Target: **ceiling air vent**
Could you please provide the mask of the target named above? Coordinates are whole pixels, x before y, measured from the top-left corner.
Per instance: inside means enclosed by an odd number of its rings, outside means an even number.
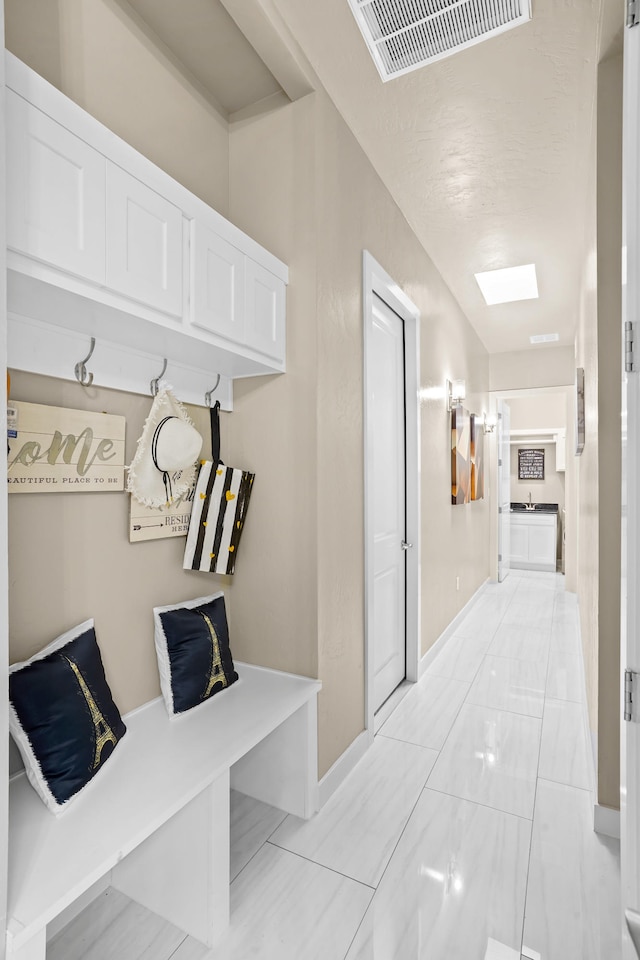
[[[348,0],[383,81],[388,80],[450,55],[462,49],[501,33],[531,19],[531,0]]]

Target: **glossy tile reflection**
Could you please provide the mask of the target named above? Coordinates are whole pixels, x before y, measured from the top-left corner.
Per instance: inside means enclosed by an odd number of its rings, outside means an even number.
[[[466,703],[463,707],[428,781],[428,787],[526,818],[533,816],[536,777],[541,731],[541,720],[519,715]]]
[[[486,656],[467,698],[467,702],[531,716],[541,718],[543,713],[545,687],[546,665],[539,661],[528,661],[497,657]]]
[[[421,797],[348,954],[349,960],[484,960],[491,941],[512,951],[514,957],[519,957],[531,826],[527,821],[465,801],[436,794],[427,789]]]

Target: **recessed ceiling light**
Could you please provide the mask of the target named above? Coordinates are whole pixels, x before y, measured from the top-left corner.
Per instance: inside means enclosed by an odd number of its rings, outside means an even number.
[[[545,343],[559,340],[559,333],[554,333],[553,334],[549,334],[533,335],[529,337],[531,344]]]
[[[478,273],[474,275],[488,306],[489,305],[539,298],[535,264],[529,264],[520,266]]]

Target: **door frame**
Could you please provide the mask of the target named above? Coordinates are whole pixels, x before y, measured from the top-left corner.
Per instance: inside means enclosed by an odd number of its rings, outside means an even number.
[[[621,522],[621,598],[620,677],[621,705],[625,704],[625,668],[640,672],[640,513],[640,497],[637,492],[637,483],[640,472],[640,378],[636,359],[631,371],[626,370],[622,356],[622,406],[621,429],[622,457]],[[640,105],[638,99],[638,83],[640,79],[640,26],[627,27],[624,32],[623,172],[622,303],[622,348],[625,344],[625,320],[632,322],[634,336],[638,336],[638,311],[640,304],[640,278],[637,268],[640,258],[640,190],[638,178],[638,161],[640,157]],[[631,722],[625,721],[621,708],[620,757],[621,845],[622,955],[626,960],[638,956],[626,929],[625,910],[640,911],[640,716],[633,710]]]
[[[420,406],[419,397],[420,375],[420,311],[368,251],[363,250],[363,414],[364,464],[364,664],[365,686],[365,728],[372,743],[374,735],[373,686],[374,670],[372,645],[374,556],[372,546],[374,526],[374,499],[372,495],[373,451],[372,434],[374,426],[369,399],[369,381],[370,325],[375,294],[400,318],[404,326],[405,400],[406,539],[414,545],[406,553],[406,611],[405,626],[406,648],[406,680],[416,682],[419,676],[421,611],[420,594],[421,539],[420,506]]]

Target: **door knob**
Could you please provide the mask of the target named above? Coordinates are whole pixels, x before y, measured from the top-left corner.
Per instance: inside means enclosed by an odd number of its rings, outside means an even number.
[[[401,544],[401,549],[405,551],[409,549],[410,548],[412,548],[413,544],[402,539]]]

